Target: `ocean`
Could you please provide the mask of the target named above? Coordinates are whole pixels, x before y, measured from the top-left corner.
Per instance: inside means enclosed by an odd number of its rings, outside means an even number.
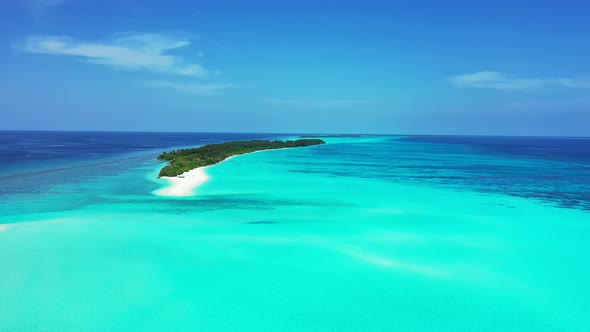
[[[435,136],[387,136],[325,137],[326,145],[254,153],[236,157],[206,169],[211,179],[195,189],[195,196],[176,198],[155,195],[168,181],[156,177],[163,163],[154,158],[165,150],[233,140],[297,138],[296,134],[45,132],[0,131],[0,331],[481,331],[587,331],[590,324],[586,301],[590,295],[590,240],[590,138]]]

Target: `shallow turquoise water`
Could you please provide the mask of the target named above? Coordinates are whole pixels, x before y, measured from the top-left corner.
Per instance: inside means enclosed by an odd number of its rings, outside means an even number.
[[[587,331],[590,323],[585,304],[590,293],[589,241],[590,215],[584,208],[564,208],[562,202],[480,188],[463,182],[441,183],[420,177],[425,168],[400,168],[409,155],[432,163],[469,164],[477,160],[481,165],[515,164],[524,169],[555,169],[556,161],[477,154],[470,149],[434,154],[432,147],[388,137],[328,139],[327,146],[259,152],[230,159],[207,170],[212,179],[197,189],[195,198],[167,198],[151,194],[166,182],[154,179],[161,164],[150,155],[133,156],[110,163],[7,180],[2,185],[12,190],[0,204],[0,331],[103,331],[108,330],[187,331]],[[38,191],[17,190],[25,183],[38,183]]]

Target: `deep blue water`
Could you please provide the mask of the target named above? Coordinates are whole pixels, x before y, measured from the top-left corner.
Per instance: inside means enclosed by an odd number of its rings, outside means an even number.
[[[590,210],[590,138],[540,137],[493,137],[471,136],[413,136],[402,139],[418,148],[412,152],[417,153],[426,145],[430,146],[428,160],[410,165],[400,166],[421,169],[423,180],[433,181],[452,186],[462,185],[483,192],[494,192],[527,198],[537,199],[560,206]]]
[[[410,136],[403,139],[409,142],[417,142],[437,144],[456,144],[469,146],[484,152],[504,155],[508,157],[513,156],[523,156],[558,161],[577,162],[586,164],[590,163],[590,138],[576,137],[505,137],[475,136]]]
[[[337,144],[323,148],[321,154],[332,154],[339,157],[341,162],[350,159],[355,166],[346,175],[378,178],[401,183],[416,183],[483,192],[497,193],[539,200],[555,206],[590,210],[590,138],[447,136],[381,136],[378,143],[369,150],[364,143],[358,143],[358,150],[352,155],[348,149],[344,154]],[[76,132],[0,131],[0,194],[47,192],[59,177],[63,182],[74,181],[84,181],[86,177],[96,175],[96,169],[86,171],[86,166],[100,164],[101,173],[116,174],[121,164],[140,164],[145,161],[147,155],[155,157],[162,150],[235,140],[256,139],[276,139],[298,136],[293,134],[202,133]],[[335,167],[332,176],[343,176],[341,169]],[[366,164],[359,165],[356,159],[360,156],[366,159]],[[42,172],[52,172],[52,179],[48,179]],[[305,172],[315,172],[310,168]],[[327,172],[323,169],[317,172]]]
[[[164,150],[237,140],[260,139],[283,139],[286,135],[274,134],[227,133],[153,133],[131,132],[70,132],[42,131],[0,131],[0,214],[4,216],[18,214],[23,212],[36,213],[71,210],[101,200],[108,187],[120,182],[113,180],[129,169],[135,169],[155,164],[156,156]],[[102,190],[91,189],[88,184],[98,184],[103,186]],[[63,199],[64,195],[69,195],[67,199]]]
[[[92,162],[109,160],[118,155],[127,154],[158,153],[166,149],[236,140],[259,139],[271,139],[283,137],[285,135],[273,134],[224,133],[180,133],[106,132],[82,132],[32,131],[0,131],[0,176],[12,175],[36,171],[53,169],[76,165],[83,165]]]
[[[439,136],[392,136],[382,139],[368,150],[363,142],[356,143],[358,148],[356,152],[344,151],[337,145],[329,145],[322,150],[321,154],[332,154],[339,157],[339,165],[350,161],[350,171],[344,171],[336,166],[332,172],[332,176],[359,176],[383,179],[398,183],[414,183],[453,189],[502,194],[537,200],[555,206],[590,210],[590,138],[507,137]],[[367,161],[359,166],[356,158],[363,157]],[[326,173],[325,168],[317,172]]]

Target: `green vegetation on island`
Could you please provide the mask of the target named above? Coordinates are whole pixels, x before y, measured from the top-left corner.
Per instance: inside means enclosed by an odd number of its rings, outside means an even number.
[[[301,147],[324,144],[326,143],[320,139],[298,139],[300,140],[277,141],[261,140],[239,141],[205,145],[197,148],[183,149],[167,152],[163,152],[157,159],[171,163],[161,170],[159,176],[167,176],[171,177],[176,176],[188,171],[199,167],[212,165],[222,161],[231,156],[264,150]]]

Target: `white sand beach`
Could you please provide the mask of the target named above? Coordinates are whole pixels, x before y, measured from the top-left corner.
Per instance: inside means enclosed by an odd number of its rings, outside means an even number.
[[[173,196],[177,197],[190,196],[194,195],[194,189],[203,183],[207,181],[210,177],[206,174],[205,169],[208,167],[201,167],[194,169],[175,177],[163,177],[161,178],[166,179],[170,182],[170,186],[159,190],[154,193],[160,196]]]
[[[166,179],[171,183],[168,187],[155,191],[154,193],[159,196],[184,197],[189,196],[193,196],[195,188],[196,188],[211,178],[206,174],[205,170],[212,165],[201,167],[188,171],[176,177],[161,177],[162,179]],[[219,163],[222,163],[236,156],[230,156]]]
[[[168,187],[155,191],[154,194],[161,196],[180,197],[193,196],[195,188],[196,188],[211,178],[204,172],[207,168],[229,160],[235,157],[255,153],[267,151],[273,151],[286,149],[290,148],[280,148],[278,149],[271,149],[255,151],[237,155],[234,155],[227,158],[216,164],[197,168],[186,172],[176,177],[162,177],[160,178],[169,180],[170,184]]]

